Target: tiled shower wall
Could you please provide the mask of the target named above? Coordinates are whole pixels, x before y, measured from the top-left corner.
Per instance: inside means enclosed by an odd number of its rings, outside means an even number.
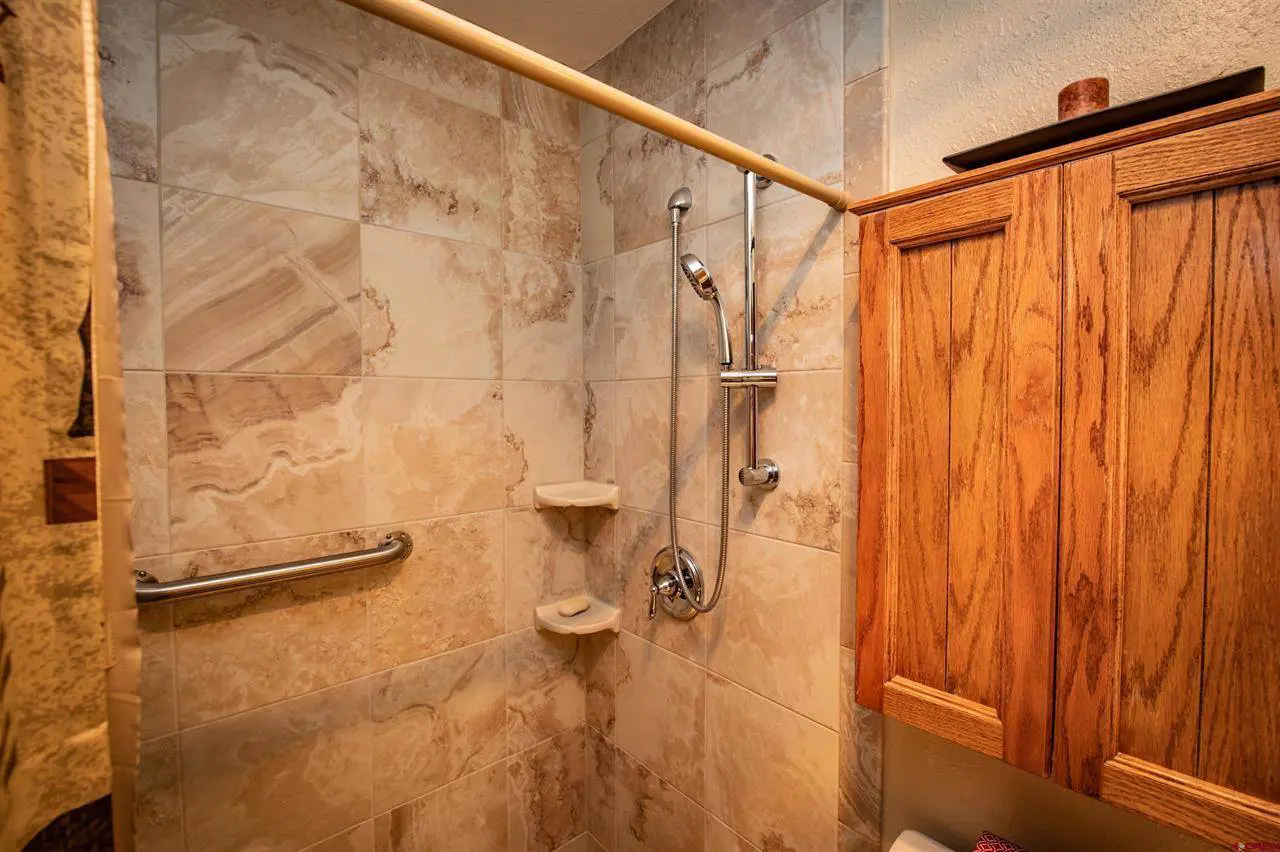
[[[587,657],[587,822],[594,843],[607,850],[878,850],[880,846],[880,718],[852,705],[854,530],[856,526],[857,234],[855,221],[778,185],[764,189],[758,199],[757,270],[762,362],[782,371],[777,391],[762,393],[761,448],[782,466],[782,484],[773,492],[747,491],[731,480],[729,563],[723,601],[714,613],[687,623],[646,619],[648,564],[666,541],[666,484],[671,267],[667,197],[682,184],[694,190],[681,248],[703,257],[719,284],[742,363],[742,178],[734,168],[638,127],[586,108],[582,122],[586,474],[619,483],[623,505],[588,558],[588,585],[623,604],[623,632],[592,641]],[[884,16],[878,0],[676,0],[588,72],[600,79],[861,198],[882,190],[884,178]],[[709,351],[709,311],[682,280],[678,534],[713,577],[718,541],[719,394]],[[735,395],[730,476],[742,465],[744,412]]]
[[[556,849],[586,831],[583,666],[573,642],[532,630],[532,604],[582,587],[594,520],[589,514],[532,511],[532,483],[580,478],[584,464],[578,105],[331,0],[207,0],[183,4],[142,0],[102,0],[102,67],[114,176],[137,566],[166,580],[372,546],[394,528],[411,532],[416,550],[403,565],[145,609],[138,845],[145,852],[312,848],[329,850]]]

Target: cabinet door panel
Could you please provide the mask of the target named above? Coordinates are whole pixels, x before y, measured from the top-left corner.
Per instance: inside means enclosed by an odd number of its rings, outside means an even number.
[[[901,311],[912,320],[901,328],[899,507],[910,522],[898,525],[898,561],[895,612],[899,617],[895,634],[895,674],[937,689],[944,688],[946,673],[948,541],[948,490],[951,261],[950,244],[942,243],[901,253]]]
[[[891,210],[863,222],[862,296],[864,337],[863,426],[858,596],[859,626],[857,699],[868,707],[1041,774],[1047,772],[1053,668],[1053,620],[1057,503],[1060,282],[1059,170],[1051,169]]]
[[[1272,801],[1280,801],[1280,185],[1275,180],[1218,190],[1216,202],[1215,300],[1211,421],[1213,453],[1209,491],[1207,596],[1204,632],[1203,706],[1200,730],[1200,776],[1208,781]]]
[[[1133,209],[1130,226],[1132,255],[1128,338],[1127,509],[1124,565],[1143,567],[1125,572],[1124,601],[1137,602],[1123,622],[1119,750],[1180,772],[1195,773],[1196,719],[1199,710],[1208,474],[1209,383],[1213,225],[1212,192],[1141,204]]]
[[[1211,840],[1229,844],[1280,840],[1280,484],[1280,187],[1272,144],[1250,136],[1271,118],[1198,131],[1193,143],[1175,138],[1065,166],[1067,257],[1064,383],[1063,518],[1054,774],[1060,782]]]

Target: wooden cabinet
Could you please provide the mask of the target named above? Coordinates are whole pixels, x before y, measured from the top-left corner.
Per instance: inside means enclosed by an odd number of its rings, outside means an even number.
[[[1217,842],[1280,841],[1280,117],[1280,91],[1268,93],[861,203],[861,320],[860,509],[857,555],[857,699],[860,703],[1060,783]]]

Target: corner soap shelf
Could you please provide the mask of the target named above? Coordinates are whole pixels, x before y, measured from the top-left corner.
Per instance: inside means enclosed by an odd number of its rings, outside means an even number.
[[[606,631],[619,632],[620,626],[620,608],[588,595],[587,599],[589,604],[586,610],[571,616],[561,616],[557,610],[563,601],[552,602],[535,608],[535,623],[537,627],[554,633],[582,635]]]
[[[571,482],[534,486],[534,504],[536,508],[555,507],[604,507],[617,510],[620,504],[620,490],[616,484],[590,481],[577,481]]]

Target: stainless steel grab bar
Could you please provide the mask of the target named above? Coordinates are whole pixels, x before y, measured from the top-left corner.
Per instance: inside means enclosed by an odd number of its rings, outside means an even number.
[[[372,549],[271,565],[212,575],[195,577],[161,583],[150,572],[135,570],[135,593],[138,604],[169,601],[250,588],[267,584],[386,564],[406,559],[413,549],[412,538],[406,533],[398,531],[387,534],[385,543]]]

